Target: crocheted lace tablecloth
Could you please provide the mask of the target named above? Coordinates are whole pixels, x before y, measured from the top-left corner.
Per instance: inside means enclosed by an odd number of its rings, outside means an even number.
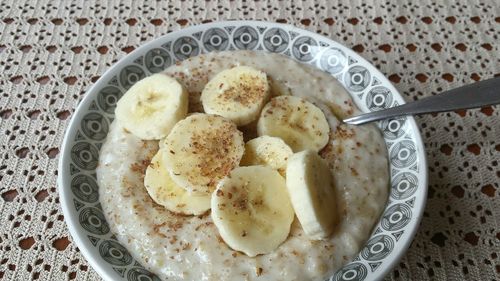
[[[0,280],[102,280],[83,257],[69,235],[60,206],[56,185],[58,154],[64,131],[78,102],[93,83],[114,63],[142,44],[168,32],[199,23],[227,19],[257,19],[291,24],[326,36],[354,49],[383,72],[409,101],[500,74],[500,1],[464,1],[373,1],[328,1],[227,1],[46,1],[2,0],[0,7]],[[408,252],[388,276],[387,280],[494,280],[500,278],[500,168],[500,106],[423,116],[417,118],[426,147],[430,174],[428,202],[420,228]]]

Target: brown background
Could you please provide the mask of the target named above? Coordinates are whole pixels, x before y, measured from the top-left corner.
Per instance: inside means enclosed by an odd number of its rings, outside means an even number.
[[[218,1],[176,1],[159,3],[146,1],[39,1],[9,0],[0,2],[0,280],[101,280],[72,242],[62,215],[56,185],[58,154],[64,131],[78,102],[92,84],[115,62],[142,44],[170,31],[207,21],[227,19],[258,19],[287,23],[325,35],[355,50],[385,73],[408,101],[432,95],[444,90],[500,75],[499,35],[500,31],[500,1],[407,1],[339,1]],[[500,278],[500,190],[500,117],[499,106],[417,117],[426,147],[430,176],[428,201],[421,227],[409,251],[387,278],[395,280],[494,280]]]

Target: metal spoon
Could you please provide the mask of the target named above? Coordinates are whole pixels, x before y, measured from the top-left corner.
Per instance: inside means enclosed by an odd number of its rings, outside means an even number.
[[[348,124],[359,125],[388,118],[401,116],[440,112],[481,107],[491,105],[500,104],[500,77],[496,77],[443,92],[437,95],[425,98],[383,110],[367,113],[345,119],[342,121]]]

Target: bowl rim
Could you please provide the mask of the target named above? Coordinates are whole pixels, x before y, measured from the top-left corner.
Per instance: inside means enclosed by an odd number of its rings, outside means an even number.
[[[280,27],[313,37],[319,37],[342,46],[351,52],[360,61],[387,80],[387,87],[400,98],[400,103],[405,103],[403,97],[382,72],[362,56],[343,44],[323,35],[288,24],[257,20],[226,20],[194,25],[169,32],[144,43],[138,48],[127,54],[111,65],[93,85],[87,90],[85,95],[78,103],[70,121],[65,129],[58,165],[57,185],[63,214],[70,234],[76,245],[84,257],[92,267],[104,280],[111,281],[115,279],[116,272],[101,265],[90,251],[93,246],[78,229],[77,217],[69,205],[71,191],[67,176],[68,168],[66,167],[69,162],[68,144],[72,141],[68,138],[73,135],[78,128],[77,124],[82,120],[82,116],[87,110],[97,89],[106,84],[122,65],[130,58],[147,50],[157,43],[171,37],[180,37],[183,33],[192,32],[198,30],[202,31],[212,27],[219,27],[232,24],[242,25],[247,24],[252,25],[263,24],[275,27]],[[419,206],[416,210],[411,229],[405,228],[409,230],[406,240],[392,256],[392,260],[385,268],[381,269],[374,280],[382,280],[397,264],[412,243],[421,223],[427,200],[428,186],[428,167],[425,149],[421,134],[414,117],[408,115],[407,120],[412,128],[414,139],[418,149],[419,165],[420,170],[419,180],[423,181]],[[384,208],[384,212],[390,204],[390,191]],[[351,97],[350,91],[346,89]],[[373,231],[370,236],[374,235]]]

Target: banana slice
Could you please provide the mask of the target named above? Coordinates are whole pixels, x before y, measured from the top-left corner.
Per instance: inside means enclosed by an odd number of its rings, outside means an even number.
[[[332,232],[336,223],[337,216],[336,211],[336,200],[335,191],[333,186],[332,175],[326,161],[320,157],[317,153],[311,150],[307,150],[295,154],[289,159],[286,171],[287,176],[286,183],[293,207],[305,233],[312,239],[322,239],[328,237]]]
[[[139,138],[146,140],[160,139],[166,137],[175,124],[186,116],[188,107],[188,93],[178,81],[170,77],[163,74],[154,74],[139,81],[130,88],[118,102],[115,112],[116,118],[122,125],[126,129]]]
[[[199,215],[204,213],[210,209],[210,202],[211,198],[209,194],[203,195],[198,195],[190,193],[173,182],[163,162],[163,155],[165,151],[160,149],[153,158],[145,173],[144,184],[151,198],[158,204],[175,213],[190,215]]]
[[[205,113],[220,115],[233,121],[239,126],[245,125],[257,119],[264,104],[267,100],[270,93],[267,75],[263,72],[248,66],[240,66],[225,70],[219,73],[207,83],[202,92],[201,99]]]
[[[291,147],[294,152],[311,149],[317,152],[327,144],[329,137],[329,126],[323,113],[320,109],[311,103],[301,98],[293,96],[279,96],[274,98],[264,106],[257,126],[258,136],[267,135],[281,138]]]
[[[227,119],[217,115],[203,114],[198,113],[190,116],[178,122],[164,141],[162,147],[166,152],[164,155],[164,163],[169,171],[173,181],[183,188],[190,192],[197,193],[209,193],[214,190],[219,180],[225,177],[234,168],[238,166],[244,151],[244,147],[243,136],[234,123]]]
[[[294,213],[285,185],[285,180],[278,172],[269,167],[261,166],[252,166],[248,167],[238,167],[219,183],[216,190],[212,195],[211,204],[212,211],[211,216],[222,238],[231,248],[242,252],[251,257],[261,254],[270,253],[286,240],[294,217]]]
[[[240,163],[240,166],[263,165],[268,166],[279,171],[283,176],[285,172],[288,158],[293,154],[291,149],[282,139],[268,136],[260,136],[262,137],[255,138],[249,141],[245,145],[245,151]]]

